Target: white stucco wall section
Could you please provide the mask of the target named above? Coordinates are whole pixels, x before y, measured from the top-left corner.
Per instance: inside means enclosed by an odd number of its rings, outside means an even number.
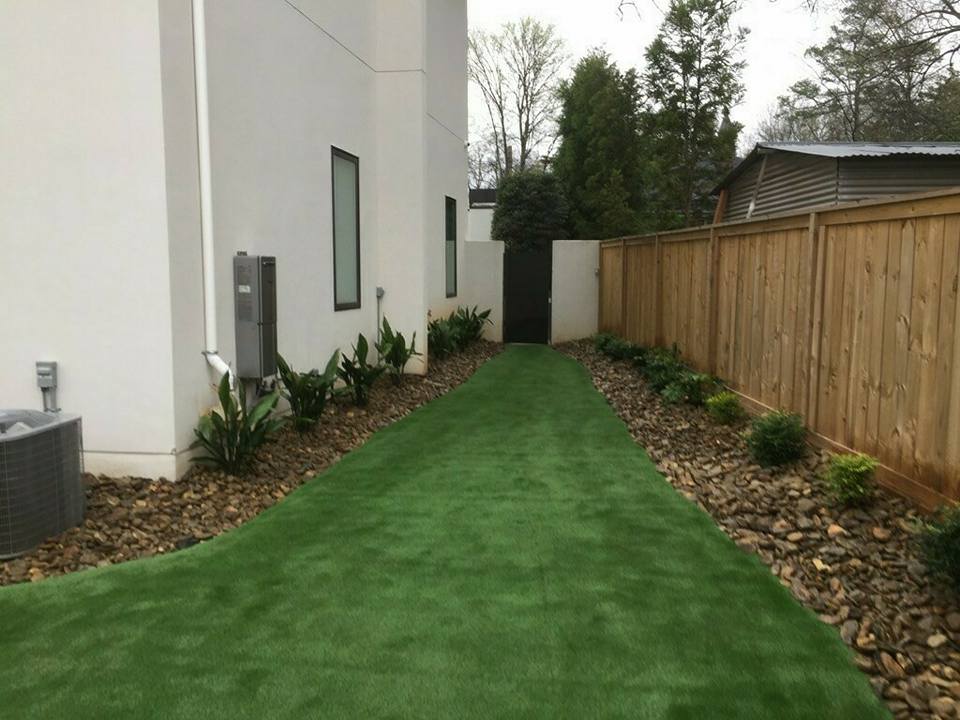
[[[503,262],[504,244],[498,241],[468,242],[464,245],[466,273],[465,279],[465,304],[472,306],[477,305],[479,310],[491,309],[490,319],[492,324],[486,326],[484,333],[486,339],[497,342],[503,341]]]
[[[468,216],[468,239],[471,241],[487,241],[491,240],[491,228],[494,211],[494,208],[478,207],[474,207],[469,209]]]
[[[172,476],[174,469],[173,381],[164,143],[157,2],[40,0],[0,3],[0,185],[0,239],[4,261],[0,265],[0,336],[5,338],[0,361],[0,406],[38,408],[41,398],[35,385],[34,362],[43,359],[60,363],[59,403],[64,410],[82,413],[87,470]]]
[[[598,241],[555,241],[553,245],[552,264],[551,344],[589,337],[597,332],[599,279],[598,271],[599,245]]]

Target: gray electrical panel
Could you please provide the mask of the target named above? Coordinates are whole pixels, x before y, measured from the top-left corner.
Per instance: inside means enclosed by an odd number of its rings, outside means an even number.
[[[275,375],[277,367],[276,282],[276,258],[267,256],[248,256],[241,253],[234,257],[235,334],[237,359],[237,376],[241,378],[258,379]]]

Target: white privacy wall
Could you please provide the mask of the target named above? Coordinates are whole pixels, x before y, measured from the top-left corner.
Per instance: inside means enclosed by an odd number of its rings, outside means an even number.
[[[553,242],[552,277],[551,342],[557,343],[589,337],[597,332],[598,319],[599,283],[598,267],[599,259],[599,242],[570,240]]]
[[[82,413],[87,467],[90,471],[172,476],[174,437],[170,269],[167,248],[167,211],[157,3],[108,0],[11,0],[0,3],[0,266],[0,408],[40,408],[41,398],[35,382],[34,362],[38,360],[57,360],[60,372],[59,404],[65,411]]]
[[[468,224],[469,228],[468,237],[469,241],[487,241],[491,240],[491,228],[494,211],[494,208],[484,207],[476,207],[470,209],[468,213]]]
[[[458,0],[426,0],[426,84],[427,190],[424,202],[426,217],[426,260],[428,307],[433,317],[448,314],[459,305],[464,305],[464,244],[467,234],[468,187],[467,182],[467,87],[466,83],[467,31],[466,3]],[[457,207],[457,293],[455,297],[446,297],[445,235],[445,197],[455,198]]]
[[[499,241],[489,241],[479,242],[467,241],[464,246],[466,271],[465,276],[465,304],[478,306],[479,310],[491,309],[490,323],[485,327],[484,336],[488,340],[499,342],[503,339],[503,263],[504,243]]]

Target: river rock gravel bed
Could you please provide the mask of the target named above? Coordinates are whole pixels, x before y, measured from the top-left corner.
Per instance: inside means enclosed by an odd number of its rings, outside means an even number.
[[[595,384],[673,486],[714,518],[719,527],[743,550],[757,555],[795,598],[832,626],[853,651],[855,660],[896,718],[960,718],[960,606],[957,595],[940,580],[929,576],[919,556],[913,531],[923,514],[909,502],[882,489],[866,508],[843,510],[832,506],[819,478],[830,455],[813,449],[805,462],[777,470],[763,469],[752,462],[742,436],[744,427],[717,426],[701,408],[663,403],[628,362],[609,360],[585,341],[566,345],[560,348],[586,366]]]
[[[409,414],[412,410],[448,392],[469,378],[479,367],[502,349],[497,343],[479,342],[459,354],[431,363],[427,376],[406,376],[399,388],[383,377],[373,389],[368,407],[358,408],[342,400],[328,405],[326,417],[311,431],[301,434],[287,426],[261,449],[248,475],[237,477],[196,466],[179,482],[128,477],[85,476],[87,507],[85,521],[18,558],[0,562],[0,585],[42,580],[47,577],[174,551],[198,543],[247,522],[365,442],[375,431]]]

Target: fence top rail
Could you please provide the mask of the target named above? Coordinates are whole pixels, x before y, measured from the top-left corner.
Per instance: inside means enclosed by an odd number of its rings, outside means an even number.
[[[816,214],[820,224],[829,225],[893,219],[912,216],[919,217],[940,214],[960,213],[960,186],[936,190],[835,204],[823,205],[796,211],[758,216],[746,219],[609,239],[601,241],[601,247],[618,246],[622,244],[642,244],[656,241],[665,242],[709,239],[711,231],[724,238],[759,231],[783,230],[808,227],[810,214]]]

